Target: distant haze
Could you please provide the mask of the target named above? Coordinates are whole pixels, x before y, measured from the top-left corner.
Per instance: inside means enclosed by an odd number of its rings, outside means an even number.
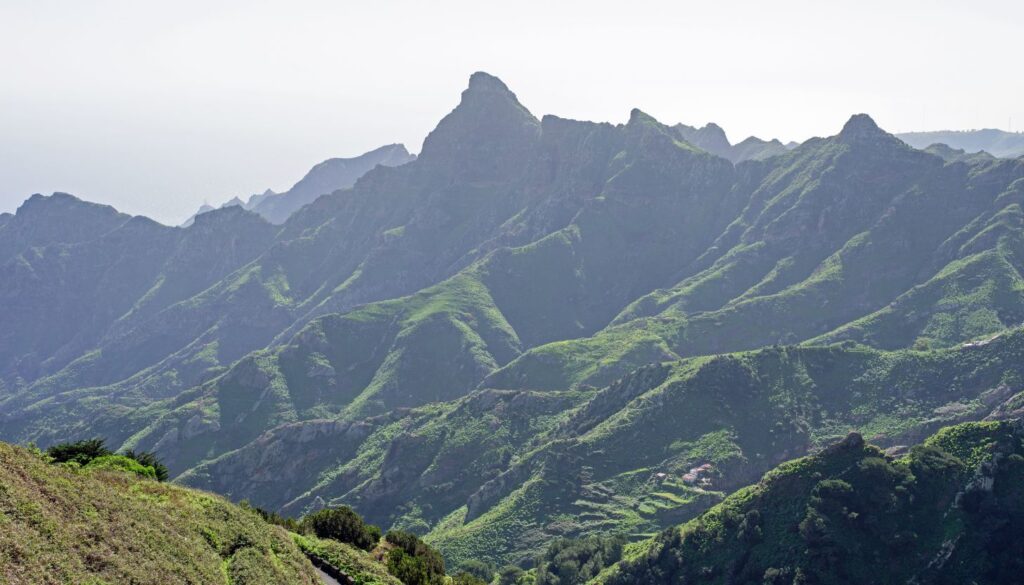
[[[500,76],[533,113],[623,123],[635,106],[667,123],[720,124],[735,143],[749,135],[786,141],[836,133],[852,112],[868,112],[888,132],[1024,126],[1024,76],[1019,74],[1020,37],[1024,27],[1024,3],[1016,1],[723,2],[412,2],[184,2],[170,3],[0,0],[0,212],[13,210],[32,192],[65,191],[168,223],[180,223],[205,201],[215,204],[268,189],[285,191],[316,162],[332,157],[351,157],[385,144],[403,142],[414,153],[438,120],[455,106],[471,72],[481,70]]]

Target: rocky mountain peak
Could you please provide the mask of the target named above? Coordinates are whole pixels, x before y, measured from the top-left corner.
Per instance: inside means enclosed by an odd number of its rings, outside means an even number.
[[[395,143],[380,147],[361,156],[358,158],[364,158],[375,159],[377,164],[382,164],[386,166],[397,166],[409,162],[416,158],[407,149],[404,144]]]
[[[846,123],[838,136],[842,141],[849,142],[865,140],[871,140],[883,136],[887,136],[887,133],[882,130],[868,114],[854,114]]]
[[[482,71],[474,72],[470,77],[468,87],[466,91],[471,92],[484,92],[511,93],[506,84],[497,77]]]
[[[658,123],[654,117],[644,112],[638,108],[633,108],[630,113],[628,124],[631,125],[643,123]]]
[[[70,194],[62,192],[55,192],[48,196],[38,193],[33,194],[20,205],[16,213],[22,213],[32,211],[50,205],[65,205],[83,202],[76,197]]]
[[[495,176],[495,172],[501,174],[529,155],[530,148],[539,140],[540,123],[519,101],[501,80],[487,73],[477,72],[471,76],[467,89],[463,91],[459,105],[441,121],[425,140],[419,160],[428,165],[438,164],[451,168],[461,175]]]
[[[55,192],[50,195],[34,194],[27,199],[16,211],[16,215],[23,218],[27,216],[54,217],[68,213],[72,213],[76,210],[85,210],[89,213],[99,216],[114,218],[119,217],[127,219],[127,215],[121,214],[112,206],[85,201],[73,195],[62,192]]]

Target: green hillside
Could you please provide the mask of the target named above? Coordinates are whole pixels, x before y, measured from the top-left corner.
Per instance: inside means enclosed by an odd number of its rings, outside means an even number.
[[[603,389],[582,388],[570,391],[481,390],[457,400],[349,422],[320,420],[287,424],[184,474],[180,481],[297,514],[319,502],[352,504],[373,522],[422,532],[454,562],[477,557],[498,562],[529,560],[554,537],[614,533],[642,536],[694,516],[782,461],[818,449],[854,430],[885,446],[913,444],[941,426],[966,420],[1013,416],[1022,409],[1020,384],[1024,377],[1024,331],[1018,330],[983,343],[944,350],[883,351],[850,343],[815,347],[785,346],[643,367]],[[706,465],[706,469],[688,483],[677,478]]]
[[[788,462],[766,474],[759,483],[738,491],[708,512],[678,528],[668,529],[622,563],[602,574],[598,581],[606,584],[649,583],[979,583],[1019,583],[1024,542],[1024,433],[1019,422],[968,423],[943,429],[902,456],[889,455],[853,434],[817,455]]]
[[[218,496],[155,481],[117,470],[74,469],[45,462],[39,454],[0,442],[0,582],[11,584],[77,583],[94,585],[123,583],[320,584],[320,579],[285,529],[265,523],[256,513],[237,507]]]
[[[189,227],[173,228],[64,195],[34,196],[0,224],[0,439],[46,446],[69,438],[103,437],[112,448],[155,452],[176,481],[297,517],[330,505],[350,505],[376,525],[419,533],[455,566],[471,560],[529,565],[556,538],[620,534],[635,542],[695,517],[783,461],[815,452],[854,430],[885,448],[916,443],[945,424],[1017,416],[1024,373],[1024,160],[959,155],[946,149],[915,150],[862,114],[853,115],[837,134],[790,147],[754,139],[732,146],[719,127],[668,126],[635,108],[623,125],[534,116],[498,78],[476,72],[454,108],[429,135],[418,158],[400,166],[376,166],[348,188],[317,198],[276,226],[237,206],[204,213]]]

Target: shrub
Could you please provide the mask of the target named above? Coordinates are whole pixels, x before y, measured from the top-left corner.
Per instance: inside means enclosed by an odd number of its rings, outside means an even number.
[[[156,479],[161,482],[166,481],[169,477],[169,470],[153,453],[141,451],[137,452],[133,450],[126,450],[123,455],[140,463],[141,465],[151,467],[154,469]]]
[[[317,537],[333,539],[368,551],[374,548],[380,539],[381,532],[379,528],[365,523],[363,519],[348,506],[344,506],[337,508],[327,508],[306,516],[303,522]]]
[[[412,533],[398,530],[388,531],[385,540],[394,547],[388,554],[387,559],[388,571],[406,585],[439,585],[444,583],[445,570],[443,558],[438,551],[429,546]]]
[[[153,453],[129,450],[113,459],[107,459],[116,455],[113,451],[106,447],[104,438],[94,438],[71,442],[59,443],[48,448],[45,453],[53,463],[73,463],[84,467],[118,469],[129,471],[161,481],[166,481],[169,477],[169,470]],[[123,459],[135,461],[139,465],[131,465]]]
[[[146,478],[156,479],[156,472],[152,467],[143,465],[131,458],[121,455],[105,455],[91,460],[82,468],[87,469],[116,470],[130,472]]]

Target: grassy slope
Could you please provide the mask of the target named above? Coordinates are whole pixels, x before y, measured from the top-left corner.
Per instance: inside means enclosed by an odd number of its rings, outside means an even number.
[[[483,378],[519,355],[523,348],[538,342],[592,332],[607,323],[630,299],[672,274],[701,251],[736,208],[739,199],[728,192],[733,169],[723,161],[679,146],[656,122],[638,114],[627,126],[614,130],[626,144],[613,166],[619,171],[602,186],[603,194],[578,213],[569,226],[526,246],[503,249],[478,261],[451,278],[407,297],[368,304],[345,314],[325,316],[312,322],[288,344],[270,353],[252,353],[189,402],[176,400],[170,413],[131,440],[150,448],[169,432],[182,432],[193,417],[210,418],[218,408],[219,426],[174,446],[162,445],[173,468],[182,470],[244,444],[261,432],[279,424],[338,414],[350,419],[457,398],[475,388]],[[573,122],[572,132],[607,134],[608,128]],[[638,359],[657,361],[674,357],[666,353],[648,352]],[[262,397],[252,409],[252,396]]]
[[[1003,417],[1018,409],[1024,370],[1024,333],[1016,331],[979,346],[926,351],[882,351],[850,343],[825,347],[782,347],[686,360],[642,368],[606,388],[571,391],[479,391],[456,401],[351,423],[318,421],[285,426],[188,474],[183,481],[296,514],[318,501],[352,504],[373,522],[422,532],[455,563],[472,557],[503,561],[528,559],[555,536],[621,532],[639,537],[694,516],[781,461],[820,448],[854,428],[882,445],[914,443],[944,424],[981,419],[996,410]],[[709,485],[692,485],[678,479],[691,468],[710,463]]]
[[[293,538],[297,546],[306,554],[330,566],[351,578],[353,585],[402,585],[400,581],[389,573],[385,565],[372,554],[344,543],[333,540],[317,538],[313,536],[293,534]]]
[[[852,339],[881,348],[908,347],[918,340],[935,346],[948,346],[1020,324],[1024,317],[1024,291],[1020,204],[1024,199],[1024,165],[1017,161],[992,162],[969,168],[963,164],[938,166],[926,155],[896,148],[895,154],[844,143],[841,136],[802,147],[784,159],[754,194],[745,212],[724,233],[701,261],[707,265],[669,289],[657,290],[633,302],[608,327],[590,337],[552,343],[533,348],[490,376],[485,384],[497,387],[563,388],[582,383],[603,385],[656,357],[704,355],[781,343]],[[896,172],[892,185],[877,186],[873,177]],[[907,160],[889,170],[885,165],[888,157]],[[854,214],[849,206],[865,207]]]
[[[942,425],[981,418],[996,410],[1004,414],[1018,409],[1020,383],[1024,376],[1024,333],[1019,331],[979,347],[924,352],[912,351],[886,352],[863,347],[787,347],[688,360],[672,365],[666,377],[654,376],[650,385],[632,388],[621,382],[599,393],[546,438],[540,451],[522,452],[509,469],[529,469],[505,490],[491,497],[485,514],[467,519],[460,510],[436,526],[428,538],[448,554],[462,558],[481,557],[496,553],[499,559],[517,558],[555,536],[619,532],[638,536],[693,516],[781,461],[820,448],[853,429],[886,446],[916,442]],[[677,480],[683,473],[704,463],[711,463],[710,486],[700,487]]]
[[[893,459],[854,435],[816,455],[789,462],[766,474],[759,484],[740,490],[709,511],[679,528],[671,528],[597,579],[606,584],[699,582],[706,583],[887,583],[906,582],[939,583],[1000,583],[1016,579],[1024,536],[1019,525],[1024,498],[1019,484],[1024,472],[1024,445],[1019,422],[984,422],[947,427],[904,457]]]
[[[265,523],[257,514],[240,508],[215,495],[140,478],[123,472],[74,470],[49,464],[26,449],[0,443],[0,582],[14,584],[31,583],[76,583],[96,585],[121,583],[318,584],[319,580],[306,558],[284,530]]]

